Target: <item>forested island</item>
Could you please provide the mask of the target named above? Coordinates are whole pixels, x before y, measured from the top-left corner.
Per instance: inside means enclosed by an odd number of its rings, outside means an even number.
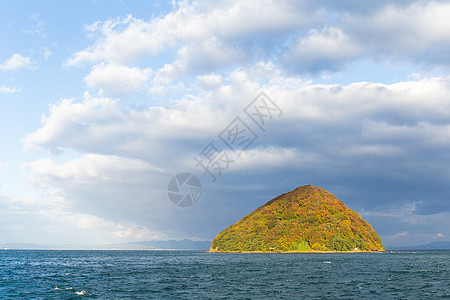
[[[349,208],[332,194],[319,187],[307,185],[276,197],[221,232],[213,239],[209,252],[321,252],[328,251],[332,252],[369,251],[383,251],[384,247],[381,239],[369,223],[362,219],[359,214]]]

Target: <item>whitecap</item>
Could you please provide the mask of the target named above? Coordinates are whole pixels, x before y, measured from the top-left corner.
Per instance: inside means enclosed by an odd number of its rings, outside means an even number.
[[[83,290],[79,292],[75,292],[75,294],[80,295],[87,295],[87,292],[84,290]]]

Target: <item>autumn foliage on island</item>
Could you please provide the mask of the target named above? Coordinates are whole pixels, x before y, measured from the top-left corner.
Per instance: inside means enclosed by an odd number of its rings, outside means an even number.
[[[280,195],[221,232],[217,236],[212,242],[210,251],[239,252],[261,251],[266,252],[273,251],[277,252],[286,251],[350,251],[354,250],[369,251],[379,251],[384,250],[381,239],[371,226],[354,211],[349,208],[332,194],[319,187],[309,185],[298,188],[288,193]]]

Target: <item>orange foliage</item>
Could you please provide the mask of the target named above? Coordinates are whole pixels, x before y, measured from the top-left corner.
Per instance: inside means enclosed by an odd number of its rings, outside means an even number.
[[[371,226],[355,212],[348,208],[332,194],[320,188],[312,186],[304,186],[282,195],[278,196],[223,231],[213,240],[212,247],[222,251],[267,251],[271,250],[288,251],[303,243],[309,244],[312,249],[324,251],[329,250],[350,250],[357,248],[364,250],[378,251],[384,249],[381,239]]]

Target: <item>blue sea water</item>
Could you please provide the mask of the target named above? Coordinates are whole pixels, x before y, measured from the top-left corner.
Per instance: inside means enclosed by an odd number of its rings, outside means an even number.
[[[450,299],[450,251],[398,251],[383,253],[364,253],[272,254],[231,254],[205,253],[201,251],[109,251],[1,250],[0,255],[0,299],[213,299],[426,299]]]

